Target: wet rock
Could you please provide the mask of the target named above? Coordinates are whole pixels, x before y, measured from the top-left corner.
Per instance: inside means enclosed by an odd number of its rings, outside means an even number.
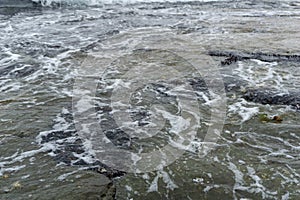
[[[28,7],[35,6],[38,4],[30,0],[1,0],[0,4],[0,8],[3,7]]]
[[[35,9],[41,6],[39,5],[41,4],[32,1],[30,0],[1,0],[0,3],[0,14],[9,16],[12,15],[17,14],[15,13],[26,11],[31,9]]]
[[[193,79],[189,79],[188,81],[191,86],[192,86],[193,90],[198,91],[208,91],[208,88],[206,83],[204,79],[202,78],[195,78]]]
[[[122,171],[121,171],[110,168],[107,166],[99,162],[97,162],[98,166],[89,168],[89,170],[92,170],[104,175],[109,178],[111,179],[114,178],[123,176],[127,173]]]
[[[278,105],[288,105],[298,110],[300,110],[300,94],[295,92],[285,93],[283,94],[276,91],[272,91],[264,89],[257,89],[255,90],[248,90],[242,97],[248,101],[250,101],[263,104]]]
[[[124,148],[129,148],[130,144],[130,136],[120,129],[116,123],[112,115],[108,113],[104,113],[101,118],[100,124],[101,128],[104,132],[104,133],[107,137],[114,145]]]
[[[75,131],[73,130],[71,130],[57,131],[54,130],[50,132],[46,135],[43,135],[42,138],[41,144],[42,142],[42,144],[47,142],[56,140],[60,139],[64,139],[70,137],[75,134]]]
[[[230,63],[230,61],[244,60],[255,59],[267,62],[281,62],[285,61],[294,62],[300,62],[300,55],[296,54],[278,54],[274,53],[254,52],[245,52],[223,51],[219,51],[215,50],[217,51],[210,51],[207,53],[211,56],[222,57],[230,57],[224,61],[223,60],[224,64]]]
[[[58,43],[46,44],[48,43],[40,43],[33,40],[21,39],[19,41],[15,41],[10,44],[9,43],[9,47],[13,49],[15,53],[29,55],[30,57],[35,58],[40,56],[43,55],[43,56],[53,58],[59,54],[68,51],[66,50],[70,50],[66,47],[65,47]]]
[[[106,136],[111,140],[114,145],[116,145],[120,147],[127,148],[130,146],[130,136],[124,132],[124,131],[119,128],[114,128],[116,129],[105,130],[104,132]]]
[[[43,197],[39,197],[42,199],[92,199],[110,199],[110,200],[114,199],[115,192],[115,188],[112,182],[107,178],[103,175],[98,174],[98,175],[91,171],[82,171],[72,175],[68,176],[65,181],[56,186],[55,191],[59,192],[55,194],[51,193],[47,198]],[[54,190],[52,187],[52,191]]]
[[[45,145],[49,144],[51,145],[55,145],[56,148],[53,150],[49,150],[49,152],[57,163],[62,163],[68,166],[78,166],[85,167],[87,170],[96,171],[96,172],[104,175],[110,179],[124,175],[126,173],[111,168],[108,166],[96,160],[92,162],[88,162],[83,159],[83,157],[87,156],[93,160],[93,156],[88,154],[85,150],[82,140],[79,137],[75,129],[58,130],[54,130],[42,133],[39,139],[40,145]],[[126,148],[129,141],[128,136],[123,134],[114,126],[118,126],[111,123],[107,123],[111,129],[105,129],[105,134],[106,132],[108,138],[116,145],[123,148]],[[59,117],[64,119],[63,121],[68,124],[70,128],[73,127],[73,116],[69,113],[64,113],[64,112],[59,115]],[[54,127],[61,123],[61,121],[56,121]]]
[[[231,65],[233,63],[237,62],[238,58],[237,56],[231,55],[223,61],[221,61],[221,65]]]
[[[224,51],[214,50],[207,53],[211,56],[220,57],[228,57],[221,61],[222,69],[224,74],[223,79],[226,92],[233,92],[239,94],[243,98],[250,101],[263,104],[278,105],[285,105],[290,106],[296,110],[300,110],[300,96],[299,92],[292,92],[284,93],[271,89],[261,88],[245,90],[248,86],[247,82],[235,76],[226,74],[226,70],[230,72],[230,65],[236,61],[240,61],[254,59],[266,62],[295,63],[300,62],[300,55],[296,54],[267,53],[262,52],[232,51]]]
[[[0,199],[42,199],[47,200],[54,199],[61,200],[84,199],[90,199],[113,200],[116,192],[113,182],[106,176],[91,170],[86,170],[77,166],[72,166],[58,165],[53,159],[49,159],[49,157],[42,154],[37,154],[34,162],[24,159],[26,160],[22,161],[26,163],[27,167],[20,171],[15,171],[6,178],[0,177]]]
[[[14,63],[9,65],[5,67],[0,67],[0,77],[3,76],[7,76],[10,78],[19,78],[26,77],[32,74],[38,70],[39,69],[39,65],[37,64],[33,64],[29,65],[21,62],[19,63]]]

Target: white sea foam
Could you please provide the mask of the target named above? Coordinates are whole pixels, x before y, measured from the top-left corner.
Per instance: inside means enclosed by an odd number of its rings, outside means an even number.
[[[30,158],[39,153],[44,153],[49,151],[50,150],[54,150],[53,146],[46,145],[42,147],[43,148],[32,150],[26,151],[21,153],[17,151],[17,152],[10,156],[2,158],[4,157],[1,157],[0,160],[0,175],[2,175],[6,172],[11,172],[18,171],[26,167],[26,165],[22,164],[18,164],[21,163],[25,159]],[[10,165],[12,164],[16,164],[12,167],[7,167],[5,166]]]
[[[0,176],[1,176],[6,173],[9,172],[9,173],[18,171],[26,167],[26,165],[17,165],[13,167],[1,167],[0,169]],[[1,162],[0,165],[1,166]]]
[[[140,3],[144,3],[163,2],[167,2],[164,0],[33,0],[31,1],[37,2],[41,2],[41,4],[45,6],[49,6],[54,3],[59,3],[59,4],[63,3],[64,4],[71,4],[71,5],[81,4],[94,6],[106,4],[112,4],[121,3],[125,4]],[[168,0],[168,2],[190,2],[193,0]],[[212,2],[216,0],[198,0],[196,1],[203,2]],[[227,1],[225,0],[217,0],[220,1]]]
[[[291,67],[287,68],[283,68],[280,63],[276,62],[266,62],[254,59],[252,59],[248,62],[238,62],[238,67],[233,70],[233,74],[235,74],[240,77],[248,83],[250,87],[262,87],[268,89],[274,89],[285,94],[289,91],[285,88],[291,84],[291,83],[295,84],[299,82],[297,77],[299,74],[296,69]]]
[[[69,66],[66,62],[62,61],[68,57],[70,52],[75,51],[90,44],[99,39],[97,31],[104,27],[89,29],[89,27],[97,27],[97,23],[93,24],[93,21],[98,19],[102,13],[95,9],[88,13],[81,10],[70,13],[60,13],[56,16],[47,11],[42,15],[30,17],[20,17],[19,21],[15,21],[19,15],[14,16],[11,24],[2,24],[5,33],[0,33],[7,40],[14,38],[18,40],[25,39],[47,44],[54,44],[59,41],[71,50],[51,58],[44,56],[37,57],[37,61],[41,64],[41,69],[28,76],[23,80],[32,81],[40,80],[44,77],[54,80],[45,83],[50,85],[41,92],[56,94],[58,98],[62,96],[73,96],[69,88],[62,88],[63,84],[69,81],[75,76],[67,70]],[[296,141],[300,138],[297,131],[291,134],[294,141],[285,138],[288,134],[282,133],[275,137],[265,136],[269,133],[255,133],[244,132],[243,135],[230,130],[238,139],[234,142],[227,142],[231,145],[246,144],[247,148],[263,152],[257,157],[266,163],[260,163],[263,168],[272,158],[279,163],[288,160],[288,164],[281,166],[286,167],[282,172],[275,168],[271,178],[280,178],[283,189],[289,189],[290,191],[283,194],[281,199],[287,199],[300,190],[290,190],[288,187],[299,184],[300,177],[295,168],[289,168],[289,164],[298,164],[299,146]],[[41,132],[37,139],[42,148],[26,152],[20,150],[0,158],[0,175],[6,172],[12,172],[20,170],[26,167],[22,162],[28,158],[30,162],[34,162],[34,157],[39,153],[48,153],[52,156],[56,156],[56,152],[66,143],[76,140],[78,136],[72,136],[62,139],[57,139],[47,142],[41,140],[56,131],[68,131],[73,125],[62,115],[71,115],[71,110],[63,108],[61,114],[55,118],[54,125],[51,130]],[[251,59],[251,65],[240,66],[236,71],[236,75],[240,74],[242,79],[246,80],[254,86],[267,86],[271,85],[277,89],[282,89],[281,87],[289,81],[296,86],[300,85],[297,78],[282,66],[278,66],[278,63],[270,63]],[[222,155],[213,155],[213,161],[229,168],[233,172],[236,188],[252,193],[261,193],[265,199],[275,199],[278,195],[273,191],[269,191],[258,171],[255,167],[248,165],[250,161],[246,156],[236,162],[231,160],[224,160]],[[161,172],[150,178],[151,173],[142,175],[145,181],[149,181],[148,192],[161,190],[158,182],[162,180],[162,187],[166,187],[171,190],[177,187],[177,171],[174,175],[174,181],[171,171]],[[258,105],[250,103],[237,99],[238,103],[232,105],[229,109],[229,114],[237,115],[240,123],[247,121],[258,112]],[[179,117],[180,109],[176,115],[165,111],[164,117],[170,122],[172,133],[184,131],[192,122]],[[24,84],[13,79],[0,80],[0,90],[8,92],[22,91]],[[89,141],[83,141],[86,152],[73,154],[79,159],[83,159],[86,163],[91,163],[95,160],[89,155],[93,155],[93,147]],[[23,59],[22,55],[8,50],[7,56],[0,61],[4,65],[12,64]],[[201,147],[201,141],[191,141],[190,147],[184,145],[178,140],[171,143],[178,148],[195,152]],[[279,14],[289,15],[293,12],[262,11],[248,11],[255,16],[262,15],[269,16]],[[90,5],[100,5],[104,2],[109,3],[115,3],[119,2],[126,3],[142,2],[142,0],[98,1],[86,1]],[[216,16],[211,16],[208,11],[200,11],[194,15],[201,13],[200,18],[206,19],[223,20],[222,15]],[[178,90],[165,93],[171,95],[182,95],[182,97],[192,97],[182,88],[174,88]],[[204,92],[197,93],[205,101],[207,106],[212,106],[215,99],[211,99]],[[213,188],[225,187],[223,185],[207,185],[203,191],[208,192]],[[186,14],[176,8],[168,13],[173,15]],[[87,36],[79,30],[84,30],[83,25],[93,34]],[[125,185],[129,192],[137,190],[131,185]],[[250,14],[243,12],[235,12],[234,15],[246,16]],[[200,121],[200,116],[195,112],[191,112],[194,118]],[[186,22],[191,23],[197,21],[189,18],[178,23]],[[61,34],[67,32],[68,37],[72,35],[67,41]],[[50,5],[54,0],[45,0],[44,5]],[[83,129],[87,132],[89,124],[82,124]],[[61,175],[58,179],[63,180],[70,174]],[[62,24],[73,24],[66,29]],[[80,22],[82,16],[86,17],[86,21]],[[223,30],[217,27],[211,32]],[[278,129],[284,127],[284,124],[277,125]],[[34,94],[39,95],[40,90],[35,90]],[[4,124],[10,120],[0,119]],[[68,1],[71,4],[83,1]],[[97,106],[105,106],[108,104],[100,103]],[[125,122],[124,127],[133,125]],[[133,160],[138,161],[138,157],[133,156]],[[56,2],[68,2],[63,0],[56,0]],[[107,138],[102,138],[108,142],[112,142]],[[80,105],[85,108],[85,101]],[[12,33],[13,28],[15,35],[7,35]],[[147,126],[155,126],[153,122]],[[46,102],[39,102],[40,106]],[[87,110],[82,108],[81,113]],[[231,186],[226,185],[226,190]],[[289,125],[290,129],[295,125]],[[251,180],[249,185],[247,179]],[[176,162],[172,167],[177,166]],[[298,11],[293,11],[296,15]],[[13,71],[22,69],[22,67]],[[282,148],[281,152],[278,148]]]
[[[244,99],[240,98],[239,101],[228,106],[228,114],[230,115],[237,114],[242,118],[240,122],[241,123],[249,120],[250,119],[259,112],[259,107],[253,103],[250,103],[248,102]]]
[[[153,180],[150,185],[147,191],[148,193],[156,191],[158,191],[158,182],[159,176],[157,175]]]
[[[173,190],[178,187],[170,177],[168,172],[161,170],[156,172],[157,174],[153,179],[149,186],[147,191],[148,193],[156,191],[160,191],[158,189],[158,181],[161,177],[163,181],[166,185],[164,187],[168,189]]]

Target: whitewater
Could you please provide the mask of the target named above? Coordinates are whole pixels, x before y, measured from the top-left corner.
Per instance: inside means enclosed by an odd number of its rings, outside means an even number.
[[[203,0],[199,1],[93,0],[42,0],[14,1],[1,0],[0,6],[0,199],[205,199],[298,199],[300,192],[300,69],[300,2],[287,0],[275,1],[255,1]]]

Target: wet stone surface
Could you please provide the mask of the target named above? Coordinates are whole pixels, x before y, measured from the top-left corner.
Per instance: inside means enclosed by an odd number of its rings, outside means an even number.
[[[272,91],[263,89],[257,90],[248,91],[242,96],[248,101],[252,101],[257,103],[273,105],[286,105],[291,106],[296,109],[299,110],[300,108],[300,98],[299,93],[293,92],[285,93],[279,93],[275,91]]]
[[[0,199],[193,199],[298,199],[300,194],[299,185],[300,176],[299,159],[299,101],[300,81],[299,61],[300,21],[299,2],[293,1],[254,1],[175,2],[122,4],[99,4],[95,6],[55,2],[52,7],[31,6],[31,1],[23,1],[22,6],[0,6],[0,179]],[[103,56],[103,60],[111,58],[110,50],[115,53],[126,52],[125,56],[116,58],[106,66],[98,66],[88,78],[96,81],[96,91],[91,104],[101,128],[110,142],[121,150],[148,152],[161,149],[175,138],[173,133],[183,128],[177,126],[188,122],[181,120],[182,108],[176,95],[197,100],[199,111],[191,109],[189,115],[199,117],[198,127],[190,146],[171,164],[153,172],[129,173],[104,164],[101,156],[95,157],[91,148],[80,136],[74,124],[74,84],[81,78],[80,69],[89,67],[83,64],[88,55]],[[192,50],[195,44],[202,47],[189,54],[197,59],[202,53],[213,60],[223,79],[226,95],[226,115],[221,135],[214,149],[201,158],[198,154],[208,130],[216,121],[211,115],[211,107],[215,99],[203,78],[188,61],[173,53],[163,50],[183,39],[189,41]],[[125,112],[134,123],[125,125],[114,116],[118,109],[112,102],[119,80],[129,85],[136,83],[125,74],[136,66],[162,66],[156,73],[167,77],[144,84],[130,92]],[[163,126],[157,134],[142,138],[130,134],[130,126],[145,129],[151,124],[151,117],[156,115],[156,108],[165,119]],[[145,44],[145,40],[152,37],[156,31],[160,33],[154,48],[149,44],[138,46],[133,52],[127,52],[129,46],[135,44]],[[163,72],[174,67],[183,78],[178,75]],[[269,122],[261,119],[261,115],[273,120],[277,115],[281,120]],[[114,46],[107,46],[119,37],[124,40]],[[138,77],[152,77],[142,72]],[[4,1],[10,5],[20,1]],[[176,46],[178,51],[183,51],[182,46]],[[189,89],[183,91],[179,86],[184,86]],[[153,103],[160,106],[152,108]],[[185,148],[176,143],[179,148]]]

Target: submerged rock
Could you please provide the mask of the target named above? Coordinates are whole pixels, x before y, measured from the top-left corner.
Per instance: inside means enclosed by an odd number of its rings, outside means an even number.
[[[276,62],[282,65],[294,66],[298,66],[300,62],[300,55],[296,54],[288,54],[272,52],[269,53],[263,52],[235,51],[225,50],[212,50],[208,52],[208,55],[215,57],[226,58],[223,60],[221,60],[221,69],[223,75],[224,85],[226,92],[233,92],[248,101],[259,103],[264,105],[268,104],[273,105],[284,105],[291,106],[293,109],[300,110],[300,93],[296,90],[288,92],[282,92],[274,88],[273,90],[271,84],[269,88],[262,88],[248,89],[250,88],[254,88],[249,85],[248,74],[244,74],[242,78],[232,73],[232,69],[233,71],[235,67],[230,65],[238,61],[244,62],[238,67],[245,65],[249,65],[250,60],[256,60],[261,61],[267,63]],[[268,70],[267,68],[271,66],[266,65],[264,69]],[[263,82],[263,79],[258,81]],[[263,72],[256,72],[259,73],[265,73]]]
[[[8,15],[6,16],[14,15],[17,13],[33,9],[39,8],[40,7],[41,9],[41,4],[30,0],[1,0],[0,3],[0,14],[3,15]]]
[[[0,3],[0,8],[3,7],[27,7],[36,6],[37,4],[37,3],[30,0],[1,0]]]

